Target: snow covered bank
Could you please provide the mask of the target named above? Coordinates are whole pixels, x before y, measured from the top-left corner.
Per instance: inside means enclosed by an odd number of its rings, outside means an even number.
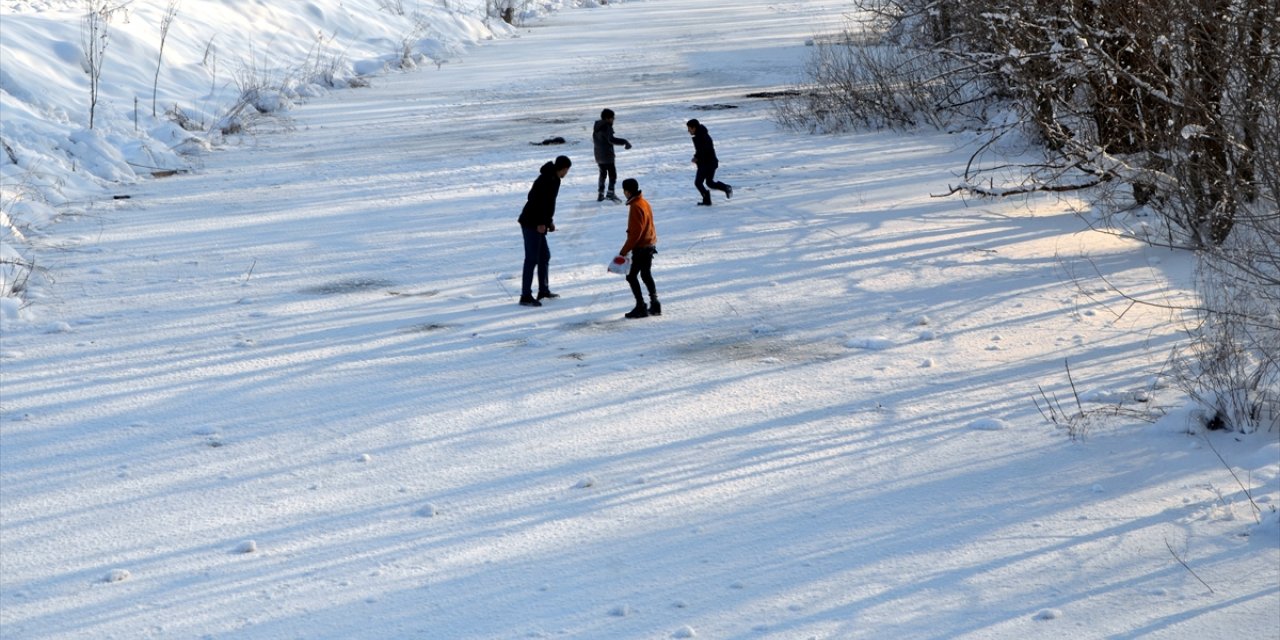
[[[294,103],[332,90],[365,85],[384,71],[450,64],[480,41],[512,36],[518,30],[485,12],[494,3],[483,0],[312,0],[294,6],[260,0],[153,0],[126,2],[95,0],[3,0],[0,4],[0,190],[0,274],[0,294],[11,298],[39,285],[41,257],[32,242],[59,215],[85,215],[122,185],[153,176],[167,176],[199,166],[201,153],[246,141],[257,120],[288,109]],[[598,6],[596,0],[544,0],[517,3],[516,25],[569,6]],[[101,7],[99,37],[92,40],[84,19],[89,7]]]

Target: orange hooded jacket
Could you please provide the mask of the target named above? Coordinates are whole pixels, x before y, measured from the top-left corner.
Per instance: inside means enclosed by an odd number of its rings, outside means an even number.
[[[635,248],[656,246],[657,237],[650,205],[643,197],[642,193],[638,193],[628,201],[629,213],[626,241],[618,255],[626,255]]]

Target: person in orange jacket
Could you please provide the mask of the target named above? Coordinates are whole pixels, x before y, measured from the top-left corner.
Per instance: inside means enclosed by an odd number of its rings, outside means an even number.
[[[629,211],[626,241],[619,252],[619,256],[631,255],[631,268],[626,278],[636,300],[636,305],[633,310],[624,314],[626,318],[641,318],[661,315],[661,305],[657,297],[655,284],[651,272],[653,257],[656,253],[657,236],[650,204],[644,199],[637,180],[629,178],[622,182],[623,192],[629,207]],[[646,308],[640,285],[642,280],[649,294],[650,303]]]

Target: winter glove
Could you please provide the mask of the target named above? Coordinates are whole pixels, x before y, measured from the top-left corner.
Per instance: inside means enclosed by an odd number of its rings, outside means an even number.
[[[627,142],[624,146],[625,151],[626,150],[630,150],[632,147],[631,143]]]

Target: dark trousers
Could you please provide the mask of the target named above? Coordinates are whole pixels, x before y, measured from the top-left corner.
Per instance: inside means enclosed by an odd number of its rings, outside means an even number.
[[[656,287],[651,272],[653,257],[657,252],[655,247],[637,247],[631,251],[631,265],[630,270],[626,278],[635,297],[638,305],[643,305],[644,301],[639,281],[643,281],[651,299],[656,299]]]
[[[698,165],[695,180],[695,186],[702,196],[704,202],[710,202],[710,192],[708,188],[727,192],[729,186],[715,180],[715,174],[718,167],[714,165]]]
[[[610,163],[608,164],[599,164],[598,193],[605,193],[606,177],[608,181],[608,192],[613,193],[615,189],[617,178],[616,164]]]
[[[545,233],[538,233],[536,226],[521,225],[523,236],[524,256],[521,296],[532,296],[532,284],[535,267],[538,277],[539,291],[549,291],[548,277],[547,273],[550,256],[549,248]]]

